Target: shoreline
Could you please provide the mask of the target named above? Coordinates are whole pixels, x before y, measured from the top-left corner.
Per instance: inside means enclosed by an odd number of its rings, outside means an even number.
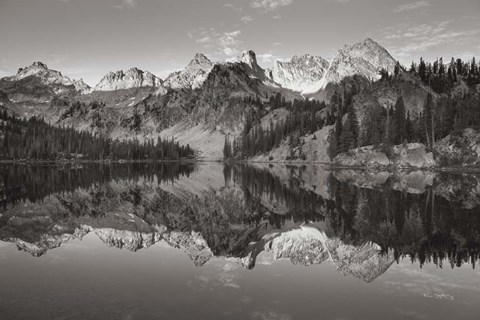
[[[407,171],[409,172],[414,171],[452,172],[467,172],[480,173],[480,166],[471,166],[473,165],[463,166],[460,165],[444,167],[407,167],[385,166],[349,166],[326,162],[304,161],[262,161],[240,160],[191,159],[169,160],[160,160],[147,159],[143,160],[32,160],[0,160],[0,165],[65,165],[88,164],[102,164],[107,165],[120,164],[151,163],[170,163],[193,164],[206,163],[239,164],[251,165],[260,164],[267,165],[320,166],[324,167],[328,170],[353,170],[379,172],[382,171],[390,172]]]

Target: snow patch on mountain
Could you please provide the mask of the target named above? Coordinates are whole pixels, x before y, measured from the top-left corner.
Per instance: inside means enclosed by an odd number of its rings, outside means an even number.
[[[270,78],[274,81],[278,83],[283,87],[296,91],[301,92],[313,86],[321,80],[329,66],[329,62],[321,57],[306,54],[299,57],[295,56],[289,61],[283,61],[276,60],[270,73]]]

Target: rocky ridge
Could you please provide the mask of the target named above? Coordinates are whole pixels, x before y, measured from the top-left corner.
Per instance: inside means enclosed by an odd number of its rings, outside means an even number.
[[[32,76],[38,77],[44,85],[60,85],[65,87],[72,86],[76,89],[75,90],[82,94],[90,92],[91,88],[85,83],[84,83],[82,79],[78,80],[73,80],[66,76],[62,75],[62,73],[55,70],[49,69],[47,65],[41,62],[37,61],[31,65],[23,68],[19,68],[17,74],[13,76],[9,77],[2,78],[3,80],[12,81],[18,81],[25,78]],[[65,88],[56,88],[55,93],[59,94],[68,90]]]
[[[151,73],[147,71],[144,71],[134,67],[129,69],[126,71],[121,70],[114,72],[110,72],[102,78],[98,84],[94,87],[93,91],[112,91],[121,89],[125,89],[141,87],[154,87],[154,88],[163,86],[163,81],[155,76]]]
[[[206,56],[198,52],[190,62],[183,70],[174,72],[167,77],[164,82],[164,86],[175,89],[185,88],[192,89],[196,89],[200,88],[208,76],[214,65]]]

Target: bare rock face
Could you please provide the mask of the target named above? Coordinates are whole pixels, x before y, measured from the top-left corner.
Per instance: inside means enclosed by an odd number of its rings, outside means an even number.
[[[405,145],[398,145],[393,147],[394,159],[393,164],[400,167],[406,167],[429,168],[435,166],[436,163],[433,157],[433,153],[426,151],[426,147],[420,143],[410,143]]]
[[[238,59],[241,64],[244,68],[245,71],[249,76],[251,78],[260,80],[265,85],[278,88],[280,85],[266,75],[269,73],[258,65],[255,52],[252,50],[247,50],[249,51],[244,51]]]
[[[147,71],[143,71],[136,68],[132,68],[126,71],[121,70],[114,72],[110,72],[105,76],[101,80],[95,87],[93,91],[110,91],[122,89],[126,89],[140,87],[162,87],[162,80],[154,75]]]
[[[204,55],[198,52],[191,61],[183,70],[179,71],[173,73],[168,76],[164,83],[165,86],[175,89],[183,88],[196,89],[200,87],[204,83],[210,72],[213,68],[214,64]]]
[[[274,64],[271,73],[271,79],[281,85],[285,88],[300,92],[301,92],[313,86],[321,80],[329,66],[329,62],[321,57],[306,54],[299,57],[295,56],[289,61],[282,62],[277,60]]]

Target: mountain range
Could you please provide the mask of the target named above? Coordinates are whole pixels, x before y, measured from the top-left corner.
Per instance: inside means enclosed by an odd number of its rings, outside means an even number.
[[[417,70],[407,71],[399,65],[386,49],[370,38],[339,49],[331,60],[307,54],[292,57],[289,61],[276,61],[271,69],[264,69],[258,64],[255,52],[251,50],[244,51],[237,59],[225,62],[215,62],[198,52],[184,69],[174,72],[163,80],[147,71],[134,68],[107,73],[92,89],[81,80],[73,80],[39,62],[18,70],[16,75],[0,79],[0,109],[19,117],[37,116],[54,125],[89,131],[112,139],[145,141],[160,138],[173,138],[182,144],[191,146],[199,159],[218,160],[224,158],[225,140],[233,148],[247,137],[258,140],[258,131],[273,131],[277,125],[286,126],[287,121],[299,121],[306,116],[305,110],[318,110],[307,117],[322,125],[312,127],[309,132],[298,137],[279,132],[275,148],[254,159],[284,161],[290,159],[328,162],[335,117],[345,115],[349,105],[353,106],[359,127],[356,146],[365,135],[376,112],[384,119],[388,114],[376,109],[389,110],[402,98],[406,116],[418,122],[429,96],[437,106],[444,100],[470,92],[476,100],[478,96],[468,83],[477,76],[475,70],[466,72],[462,63],[456,68],[463,69],[462,77],[456,82],[451,72],[449,77],[432,74],[436,67],[428,66],[429,78]],[[450,81],[450,96],[443,94],[446,81]],[[302,125],[296,124],[301,130],[309,120],[304,118]],[[300,107],[312,103],[317,107]],[[303,110],[304,114],[295,116],[298,110]],[[450,64],[450,73],[456,65]],[[418,139],[423,139],[417,131]]]
[[[134,68],[107,73],[92,89],[81,80],[73,80],[39,62],[20,69],[16,75],[0,79],[0,107],[18,116],[39,116],[56,125],[72,126],[80,130],[88,130],[119,139],[129,139],[135,137],[141,140],[158,137],[174,137],[182,143],[189,144],[197,150],[199,156],[208,159],[222,159],[223,140],[226,135],[236,137],[243,131],[247,119],[246,114],[255,107],[243,101],[244,97],[259,97],[263,100],[279,94],[288,101],[303,100],[309,97],[332,96],[323,92],[334,90],[328,84],[333,85],[347,77],[358,75],[367,80],[378,79],[381,68],[392,72],[396,62],[385,49],[369,38],[353,45],[340,49],[330,62],[323,58],[307,54],[294,57],[288,62],[276,61],[272,69],[264,69],[258,65],[255,52],[246,50],[237,60],[229,62],[213,62],[201,53],[196,54],[190,63],[182,70],[173,73],[163,80],[147,71]],[[138,113],[141,117],[141,126],[132,132],[129,124]],[[90,106],[95,103],[105,104],[104,108],[93,110]],[[81,103],[83,109],[79,111],[71,108],[76,103]]]
[[[343,78],[357,74],[372,80],[379,79],[379,73],[382,68],[392,72],[396,62],[387,50],[368,37],[364,41],[351,45],[347,45],[336,53],[330,62],[326,59],[308,54],[293,57],[290,61],[275,61],[272,69],[263,69],[258,65],[255,54],[252,50],[246,51],[234,62],[247,65],[250,76],[261,79],[269,85],[299,92],[314,93],[322,89],[329,83],[339,83]],[[82,94],[86,94],[95,91],[110,91],[142,87],[164,87],[174,89],[184,88],[193,89],[200,88],[215,65],[229,64],[229,62],[214,63],[203,54],[197,53],[187,66],[182,70],[171,73],[166,79],[162,80],[151,73],[134,67],[127,70],[120,70],[106,74],[92,89],[81,80],[73,80],[63,75],[58,71],[49,69],[45,63],[35,62],[30,66],[19,69],[16,75],[3,78],[4,81],[17,81],[30,76],[35,76],[41,79],[43,84],[50,85],[74,86],[75,90]]]

